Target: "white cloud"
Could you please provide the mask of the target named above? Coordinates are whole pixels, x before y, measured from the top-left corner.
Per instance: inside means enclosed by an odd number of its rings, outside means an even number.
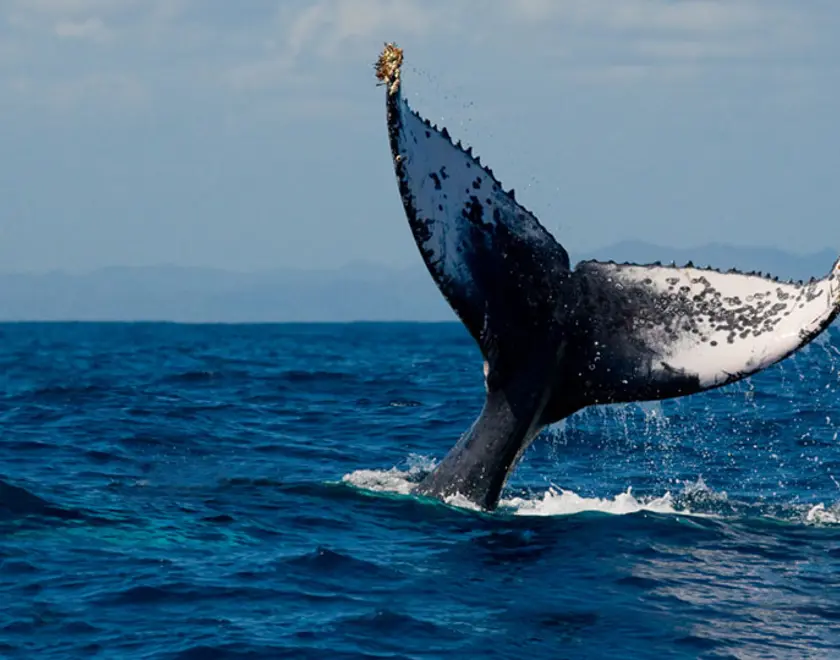
[[[524,61],[561,59],[570,67],[592,72],[597,80],[606,81],[655,76],[658,69],[667,77],[673,77],[677,63],[713,63],[723,58],[743,60],[774,53],[792,52],[808,44],[808,26],[797,7],[775,0],[515,0],[495,3],[473,0],[452,3],[441,0],[322,0],[305,4],[281,3],[276,22],[281,47],[271,52],[253,53],[250,59],[228,67],[223,79],[237,89],[269,88],[285,82],[302,69],[316,66],[325,77],[342,59],[353,60],[364,55],[373,58],[382,40],[424,38],[450,40],[447,46],[474,39],[483,48],[509,52]],[[698,66],[682,67],[682,75],[703,72]]]
[[[808,21],[808,12],[797,6],[777,0],[623,0],[518,0],[506,5],[511,15],[544,31],[565,30],[564,37],[574,41],[582,52],[586,50],[585,41],[600,36],[610,39],[608,43],[597,42],[600,49],[647,56],[647,61],[668,66],[674,61],[691,60],[698,62],[708,59],[715,60],[725,57],[743,59],[771,54],[788,53],[808,47],[817,28]]]
[[[62,20],[55,24],[54,31],[57,36],[67,38],[103,42],[108,40],[111,35],[110,31],[103,21],[97,17],[91,17],[81,21],[71,20]]]
[[[0,23],[4,17],[6,22],[15,28],[19,35],[23,32],[48,32],[61,37],[87,38],[91,35],[101,36],[103,28],[113,33],[117,28],[127,32],[136,32],[152,27],[164,27],[180,16],[193,0],[6,0],[6,5],[0,4]]]
[[[136,107],[145,103],[148,98],[148,90],[140,81],[130,75],[110,74],[91,74],[77,79],[59,83],[53,86],[50,91],[54,103],[59,106],[70,107],[93,101],[100,102],[105,98],[109,104],[121,107]]]
[[[285,26],[285,32],[290,54],[297,57],[305,50],[315,53],[334,55],[344,46],[354,41],[365,40],[386,31],[411,35],[426,34],[443,23],[447,15],[452,15],[452,10],[446,12],[440,4],[433,1],[404,0],[397,2],[390,0],[328,0],[309,5],[300,12],[281,11],[279,18]]]
[[[764,48],[765,44],[751,39],[736,40],[712,40],[690,39],[646,39],[638,41],[635,45],[635,49],[642,55],[649,55],[655,60],[667,62],[690,61],[698,61],[720,59],[748,58],[754,56]]]
[[[90,80],[145,80],[144,94],[128,93],[125,98],[145,98],[165,84],[184,89],[217,85],[242,91],[300,88],[302,95],[323,93],[347,76],[364,75],[361,67],[373,61],[384,40],[395,40],[408,47],[411,64],[425,66],[416,55],[420,49],[462,59],[468,54],[484,59],[482,71],[526,76],[540,68],[545,76],[608,85],[697,76],[727,60],[747,61],[765,56],[794,56],[808,51],[820,12],[781,0],[508,0],[496,2],[481,0],[279,0],[263,4],[228,5],[216,0],[111,0],[0,0],[0,19],[12,27],[0,48],[0,63],[25,60],[34,89],[54,89],[76,80],[76,91],[51,92],[51,98],[68,99],[104,91],[108,85],[91,84]],[[43,48],[42,39],[96,43],[107,49],[107,58],[98,50],[78,49],[65,61],[60,47]]]
[[[150,71],[135,63],[144,60],[159,47],[161,53],[175,53],[182,44],[189,41],[190,31],[175,28],[176,20],[191,0],[6,0],[5,4],[0,0],[0,26],[4,21],[8,27],[0,51],[0,66],[5,58],[2,52],[14,54],[13,65],[0,70],[0,87],[26,106],[66,110],[83,106],[110,108],[143,107],[151,99],[153,84],[148,82]],[[100,49],[67,49],[70,41],[107,46],[107,57]],[[16,66],[19,61],[26,61],[26,67]]]
[[[140,0],[11,0],[12,11],[25,12],[42,16],[52,19],[60,17],[71,17],[80,15],[118,13],[139,4]]]
[[[445,9],[446,5],[434,0],[424,3],[414,0],[324,0],[298,7],[290,3],[280,3],[273,25],[280,36],[271,42],[281,45],[258,55],[249,61],[230,66],[222,76],[228,84],[241,89],[269,88],[280,83],[289,82],[300,69],[327,62],[329,67],[344,59],[366,51],[372,62],[385,35],[425,35],[442,28],[457,10]]]
[[[510,14],[527,20],[550,21],[559,21],[571,24],[594,26],[620,31],[643,31],[658,30],[686,32],[722,32],[761,26],[774,19],[779,8],[771,6],[774,1],[743,0],[644,0],[516,0],[505,4]]]
[[[35,107],[45,107],[49,109],[64,112],[86,106],[94,108],[99,111],[114,109],[121,111],[145,107],[149,99],[149,90],[139,79],[128,75],[99,73],[92,73],[62,80],[35,80],[18,76],[7,81],[6,89],[15,93]]]

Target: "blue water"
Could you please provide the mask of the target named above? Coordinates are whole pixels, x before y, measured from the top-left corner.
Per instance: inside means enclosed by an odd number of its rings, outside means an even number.
[[[461,325],[186,326],[162,324],[0,324],[0,658],[672,658],[840,658],[840,401],[838,395],[840,332],[749,381],[684,400],[586,410],[538,439],[508,485],[501,509],[492,515],[403,495],[474,419],[483,399],[482,360]]]

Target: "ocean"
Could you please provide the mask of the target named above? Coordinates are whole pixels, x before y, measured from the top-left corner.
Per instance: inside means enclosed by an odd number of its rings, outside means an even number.
[[[479,412],[484,395],[481,355],[460,324],[213,325],[69,324],[0,324],[0,658],[160,658],[840,658],[840,333],[835,327],[804,351],[749,380],[685,399],[586,409],[538,437],[508,484],[499,510],[491,514],[411,497],[411,484],[444,455]]]

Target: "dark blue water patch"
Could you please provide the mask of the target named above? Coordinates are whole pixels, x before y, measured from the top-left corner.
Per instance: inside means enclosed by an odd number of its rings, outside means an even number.
[[[482,357],[459,324],[184,326],[170,324],[0,324],[0,594],[9,607],[0,608],[0,656],[14,658],[438,658],[613,658],[832,657],[840,646],[840,458],[837,366],[830,350],[808,351],[746,382],[683,400],[585,410],[536,440],[506,488],[504,498],[521,497],[536,506],[550,486],[609,503],[628,492],[640,500],[671,494],[674,507],[709,517],[647,511],[612,516],[594,499],[574,515],[525,516],[514,506],[487,515],[392,492],[374,492],[341,480],[354,470],[401,470],[403,483],[421,479],[430,457],[440,458],[471,423],[483,402]]]
[[[434,654],[447,655],[459,651],[464,645],[462,635],[447,626],[407,614],[385,609],[378,609],[355,615],[347,616],[332,622],[316,631],[317,636],[333,637],[345,643],[356,642],[361,648],[373,646],[372,650],[381,654],[413,654],[406,657],[413,657],[414,653],[425,655]],[[370,640],[377,640],[374,644],[370,645]]]
[[[7,518],[15,518],[29,516],[56,518],[62,520],[81,520],[86,517],[82,512],[52,504],[32,493],[23,487],[10,484],[0,479],[0,519]]]
[[[0,572],[6,573],[6,574],[19,576],[27,574],[35,574],[39,572],[39,569],[34,565],[28,562],[19,560],[5,559],[7,560],[0,561]]]
[[[175,660],[253,660],[267,658],[313,660],[327,657],[331,659],[342,660],[409,660],[411,656],[396,654],[366,653],[359,650],[352,651],[339,649],[320,643],[313,647],[301,646],[301,641],[306,639],[306,635],[300,635],[288,646],[252,646],[246,650],[242,650],[239,645],[213,646],[200,645],[185,650],[173,655],[161,656]]]
[[[299,556],[289,558],[283,561],[284,566],[324,574],[330,573],[345,576],[369,576],[378,574],[382,577],[394,577],[394,573],[371,562],[351,557],[332,551],[327,548],[320,547],[314,552]]]
[[[187,603],[198,600],[210,600],[245,599],[251,602],[258,600],[270,600],[276,596],[276,591],[265,589],[213,585],[205,584],[200,586],[182,583],[168,583],[159,585],[145,585],[135,586],[119,591],[105,594],[95,599],[98,604],[105,606],[118,606],[123,605],[140,607],[159,604],[172,604]]]
[[[349,383],[358,382],[358,378],[355,374],[347,372],[315,371],[293,370],[280,374],[280,379],[292,384],[305,385],[310,383],[314,383],[321,387],[330,390],[330,386],[339,383]]]
[[[65,385],[54,384],[36,388],[30,391],[23,391],[14,396],[10,397],[9,401],[13,403],[23,403],[31,401],[41,405],[81,404],[105,397],[110,394],[108,388],[100,385],[91,384]]]
[[[216,372],[205,370],[198,370],[194,371],[190,371],[169,375],[161,379],[161,383],[174,384],[185,384],[210,382],[224,376],[230,376],[231,374],[223,374]],[[242,372],[243,378],[246,374]]]

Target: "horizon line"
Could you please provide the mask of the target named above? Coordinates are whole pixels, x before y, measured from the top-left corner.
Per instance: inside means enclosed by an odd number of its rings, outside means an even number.
[[[175,270],[212,271],[220,273],[243,275],[256,275],[277,273],[281,271],[299,273],[333,273],[348,269],[363,267],[389,270],[406,271],[422,268],[422,263],[394,264],[366,259],[352,259],[340,264],[328,267],[285,266],[280,264],[248,270],[214,265],[184,265],[168,262],[163,262],[152,264],[114,264],[89,267],[57,267],[33,270],[7,270],[0,268],[0,276],[19,275],[27,276],[68,275],[72,276],[87,275],[110,270],[138,271],[147,270]],[[712,248],[770,251],[800,259],[819,257],[828,252],[834,255],[840,254],[840,250],[827,246],[818,250],[802,251],[792,250],[778,246],[756,244],[748,245],[715,241],[684,247],[664,245],[637,239],[626,239],[595,248],[576,251],[583,254],[598,252],[615,248],[631,247],[669,251],[677,251],[706,250]],[[584,260],[588,257],[576,257],[577,260]]]

